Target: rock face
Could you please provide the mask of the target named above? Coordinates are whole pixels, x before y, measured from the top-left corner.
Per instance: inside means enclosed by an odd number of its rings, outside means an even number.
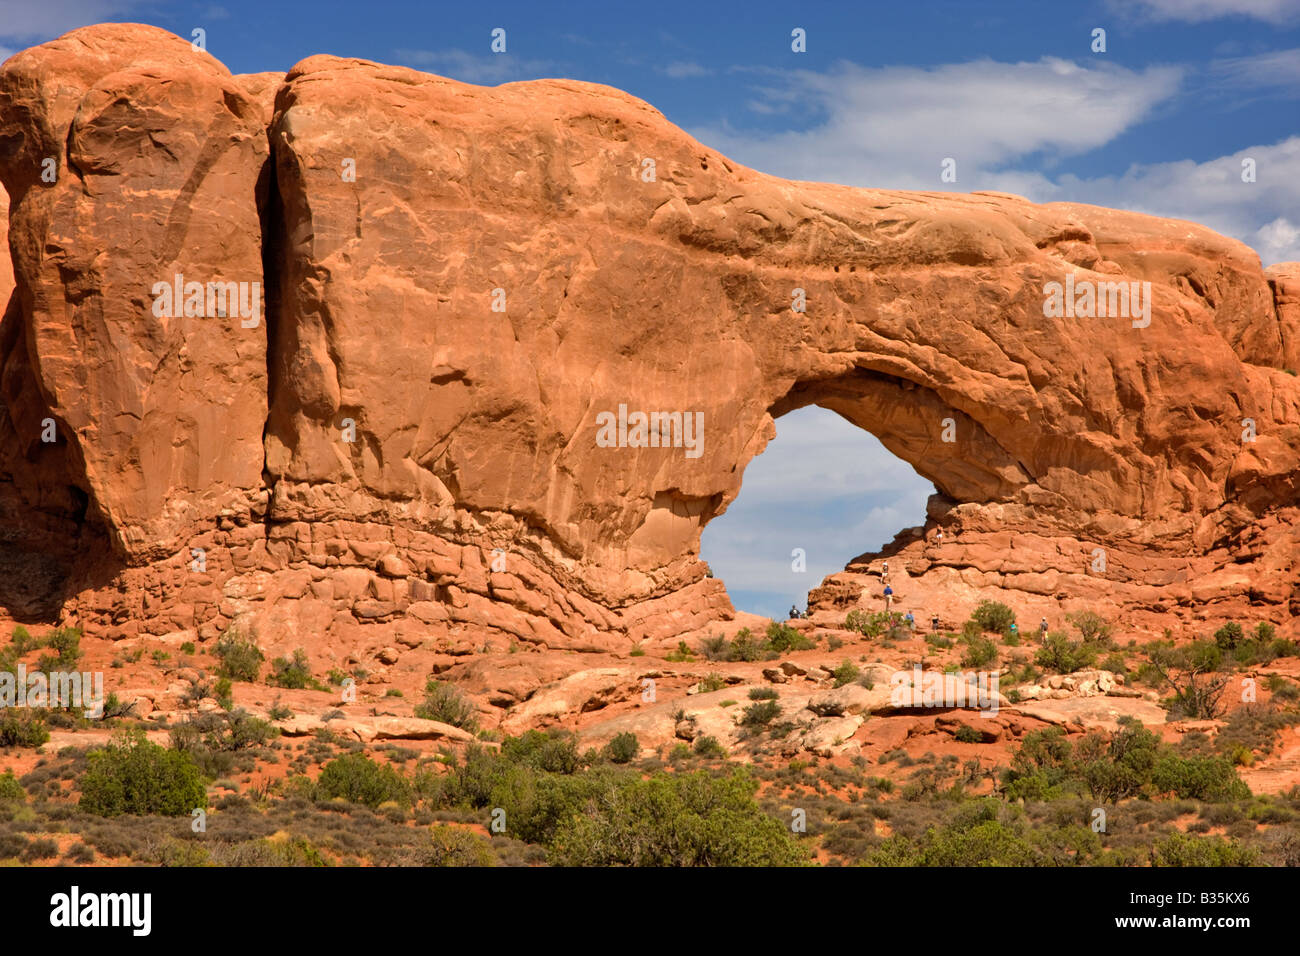
[[[236,76],[180,39],[149,27],[90,27],[13,57],[0,72],[0,177],[8,193],[17,292],[0,329],[6,426],[0,508],[16,521],[4,544],[11,564],[37,553],[56,555],[58,568],[0,595],[10,612],[58,614],[115,636],[196,628],[204,635],[244,618],[274,640],[308,629],[350,641],[372,625],[439,636],[473,627],[556,648],[590,649],[674,636],[732,614],[724,589],[697,558],[701,528],[737,496],[744,468],[773,435],[775,417],[820,403],[869,431],[936,485],[929,525],[955,531],[937,554],[924,541],[899,544],[917,581],[1200,614],[1221,600],[1251,601],[1280,624],[1300,610],[1296,568],[1300,422],[1294,263],[1263,271],[1249,248],[1193,224],[1074,204],[1035,205],[1012,195],[886,192],[780,180],[743,168],[688,137],[647,104],[605,86],[546,80],[485,89],[401,68],[317,55],[281,76]],[[260,284],[259,321],[237,311],[158,306],[178,274],[190,282]],[[865,566],[826,583],[813,603],[835,614],[868,596]],[[1108,315],[1084,318],[1084,288],[1098,291]],[[1077,294],[1061,315],[1048,302],[1053,282]],[[43,420],[56,422],[57,442],[41,442]],[[53,158],[58,181],[41,180],[44,159]]]

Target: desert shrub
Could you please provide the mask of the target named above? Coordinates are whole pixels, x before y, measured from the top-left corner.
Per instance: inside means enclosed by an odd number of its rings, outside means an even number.
[[[87,755],[87,769],[81,779],[81,795],[78,806],[83,812],[108,817],[124,814],[177,816],[190,814],[192,810],[207,807],[207,798],[198,767],[188,754],[164,748],[148,741],[142,731],[124,731],[104,749],[92,751]]]
[[[65,670],[72,668],[81,657],[80,642],[83,635],[80,627],[62,627],[49,632],[44,641],[45,646],[55,653],[51,655],[42,655],[38,666],[42,671]]]
[[[1075,628],[1084,642],[1108,645],[1112,639],[1113,628],[1110,622],[1105,618],[1095,612],[1088,611],[1067,614],[1067,619]]]
[[[965,724],[961,724],[958,728],[955,735],[955,739],[959,742],[966,743],[980,743],[983,739],[983,735],[977,729]]]
[[[11,768],[0,776],[0,803],[24,802],[26,798],[26,792],[13,773]]]
[[[0,747],[18,747],[37,748],[49,741],[49,733],[45,721],[24,708],[4,708],[0,713]]]
[[[527,765],[541,771],[563,774],[576,773],[582,763],[578,752],[576,736],[571,732],[559,729],[551,729],[546,731],[530,730],[517,737],[507,737],[502,741],[501,752],[502,757],[514,763]]]
[[[1164,753],[1152,770],[1152,782],[1157,791],[1174,793],[1180,799],[1194,799],[1209,802],[1219,802],[1249,798],[1249,788],[1239,778],[1230,760],[1223,757],[1185,757],[1172,753]]]
[[[749,700],[772,700],[778,698],[778,693],[774,688],[760,687],[754,687],[749,690],[748,694]]]
[[[322,867],[330,865],[319,849],[309,841],[301,837],[279,838],[265,838],[249,840],[226,847],[214,848],[211,854],[214,863],[227,867]]]
[[[1175,831],[1163,839],[1156,841],[1150,852],[1150,862],[1151,866],[1186,867],[1256,866],[1261,863],[1259,851],[1218,837],[1200,837]]]
[[[693,748],[694,753],[704,758],[722,758],[726,756],[727,752],[720,742],[714,736],[704,735],[699,737],[694,741]]]
[[[390,765],[377,763],[363,753],[357,752],[337,757],[325,765],[316,783],[318,795],[328,798],[338,798],[376,808],[381,804],[391,801],[407,807],[412,801],[411,783]]]
[[[290,658],[278,657],[273,660],[270,681],[273,685],[287,689],[323,689],[311,674],[309,661],[305,649],[297,648]]]
[[[720,674],[714,673],[710,673],[700,680],[698,684],[701,693],[708,693],[720,690],[727,686],[727,680]]]
[[[1126,658],[1122,652],[1112,652],[1099,664],[1100,668],[1122,676],[1127,675],[1128,671]]]
[[[780,705],[775,701],[770,700],[752,704],[745,708],[741,721],[742,726],[755,727],[766,726],[781,713]]]
[[[1064,674],[1071,673],[1094,664],[1097,652],[1096,647],[1082,641],[1072,642],[1062,632],[1053,632],[1048,634],[1035,656],[1034,661],[1037,666]]]
[[[1276,628],[1272,623],[1266,622],[1259,622],[1253,630],[1253,634],[1256,640],[1263,642],[1271,642],[1275,639],[1276,633]]]
[[[996,661],[998,653],[996,645],[991,639],[981,636],[966,639],[966,649],[963,654],[961,661],[962,667],[976,668],[985,666]]]
[[[602,755],[612,762],[618,764],[627,764],[636,758],[640,752],[640,744],[635,734],[628,732],[616,734],[602,749]]]
[[[417,850],[418,865],[429,867],[479,867],[496,866],[497,860],[489,840],[467,829],[444,825],[431,827],[428,844]]]
[[[33,637],[25,626],[18,624],[13,629],[11,633],[11,643],[14,654],[20,657],[41,646],[42,641]]]
[[[846,685],[858,679],[861,675],[860,669],[850,661],[845,660],[832,671],[834,682],[834,687],[838,688]]]
[[[721,635],[712,635],[701,640],[699,647],[699,653],[706,661],[726,661],[729,645],[725,637]]]
[[[814,641],[791,626],[773,621],[768,626],[766,632],[766,644],[773,651],[779,654],[794,651],[810,649],[816,646]]]
[[[478,711],[475,705],[450,684],[431,678],[426,683],[424,701],[415,707],[414,714],[419,718],[439,721],[472,732],[478,728]]]
[[[58,856],[59,850],[57,842],[50,838],[37,838],[28,843],[23,849],[19,856],[22,861],[29,863]]]
[[[568,816],[557,830],[551,854],[552,863],[569,866],[787,866],[805,863],[808,857],[783,824],[763,814],[754,798],[758,783],[739,769],[726,777],[714,777],[702,772],[683,774],[658,774],[648,779],[625,776],[604,778],[596,792],[578,803],[579,811]]]
[[[901,613],[890,611],[871,612],[860,609],[852,609],[846,616],[844,628],[861,634],[869,638],[875,638],[900,626],[903,619]]]
[[[999,602],[985,600],[980,603],[972,613],[971,619],[985,632],[1000,633],[1006,632],[1015,621],[1015,615],[1011,608]]]
[[[1094,799],[1112,803],[1139,794],[1150,781],[1159,756],[1160,743],[1159,738],[1136,721],[1129,719],[1121,721],[1120,729],[1108,736],[1098,733],[1088,734],[1075,745],[1074,771],[1083,782]]]
[[[741,628],[732,640],[727,654],[726,661],[752,662],[760,660],[767,656],[767,651],[763,643],[756,639],[749,628]]]
[[[1227,622],[1213,633],[1214,642],[1220,649],[1228,651],[1234,649],[1243,638],[1243,630],[1240,624],[1233,622]]]
[[[236,628],[230,627],[220,636],[215,647],[215,653],[219,660],[218,676],[234,681],[252,682],[257,680],[264,657],[263,653],[252,639],[243,637]]]

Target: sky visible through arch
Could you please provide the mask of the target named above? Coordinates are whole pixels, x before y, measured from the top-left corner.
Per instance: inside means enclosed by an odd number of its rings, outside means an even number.
[[[819,585],[826,575],[842,570],[848,559],[886,544],[903,528],[923,524],[927,497],[935,492],[934,485],[884,448],[877,438],[828,410],[809,405],[776,419],[777,436],[746,468],[741,492],[727,512],[711,521],[702,532],[702,555],[716,576],[724,581],[734,605],[740,610],[784,620],[793,602],[803,611],[808,590]],[[795,570],[794,549],[803,549],[807,570]]]
[[[951,0],[704,3],[668,0],[647,4],[587,0],[448,3],[431,0],[275,0],[0,0],[0,58],[83,25],[111,20],[150,23],[187,38],[202,27],[208,50],[236,73],[286,70],[308,55],[328,53],[403,65],[483,85],[556,76],[608,84],[643,98],[705,144],[746,165],[780,176],[879,188],[1014,192],[1037,202],[1077,201],[1196,221],[1249,244],[1266,264],[1300,259],[1300,0],[1098,0],[1066,3],[1037,0]],[[776,615],[850,556],[878,547],[902,527],[919,522],[930,486],[868,434],[819,409],[803,409],[778,421],[778,438],[748,469],[734,509],[705,531],[704,551],[740,608]],[[790,549],[803,546],[809,568],[791,588]],[[957,163],[957,182],[940,181],[941,162],[951,156]],[[806,30],[806,53],[791,50],[791,30]],[[495,28],[506,30],[506,53],[489,50]],[[1242,182],[1242,163],[1253,160],[1256,181]],[[1093,51],[1097,29],[1105,30],[1105,52]]]

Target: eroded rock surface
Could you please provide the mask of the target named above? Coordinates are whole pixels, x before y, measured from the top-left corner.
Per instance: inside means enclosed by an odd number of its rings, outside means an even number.
[[[893,548],[917,592],[1086,605],[1195,618],[1245,604],[1285,627],[1300,609],[1296,562],[1300,432],[1295,263],[1264,269],[1248,247],[1190,223],[1074,204],[1036,205],[1008,194],[907,193],[784,181],[741,167],[687,136],[646,103],[608,87],[563,80],[482,87],[359,60],[312,56],[285,75],[235,76],[184,41],[153,28],[108,24],[81,30],[13,57],[0,72],[0,177],[8,192],[17,291],[0,329],[5,440],[0,506],[14,521],[3,552],[17,566],[52,538],[59,567],[1,595],[11,614],[61,616],[115,637],[194,630],[207,637],[236,620],[260,629],[274,651],[310,634],[396,656],[394,644],[440,643],[448,653],[471,653],[487,639],[590,651],[676,637],[733,614],[722,586],[698,559],[700,530],[738,495],[745,466],[773,436],[776,416],[819,403],[868,430],[937,486],[926,528]],[[156,283],[260,282],[262,316],[158,316]],[[1045,288],[1065,282],[1134,290],[1130,314],[1087,318],[1046,315]],[[678,415],[668,447],[604,447],[620,411]],[[873,600],[868,556],[812,595],[826,616]],[[45,419],[57,423],[57,442],[40,441]],[[41,181],[49,157],[59,177]]]

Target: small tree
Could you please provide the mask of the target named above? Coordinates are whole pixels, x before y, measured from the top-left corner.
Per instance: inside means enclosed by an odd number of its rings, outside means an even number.
[[[1223,650],[1229,651],[1237,647],[1244,637],[1242,626],[1236,622],[1228,622],[1215,631],[1213,637],[1217,646]]]
[[[1152,653],[1151,666],[1161,680],[1169,685],[1175,693],[1168,708],[1171,716],[1198,719],[1214,719],[1222,713],[1223,707],[1220,700],[1226,688],[1228,680],[1226,675],[1207,675],[1208,668],[1203,664],[1193,664],[1183,671],[1181,679],[1173,677],[1171,664],[1167,656],[1161,653]]]

